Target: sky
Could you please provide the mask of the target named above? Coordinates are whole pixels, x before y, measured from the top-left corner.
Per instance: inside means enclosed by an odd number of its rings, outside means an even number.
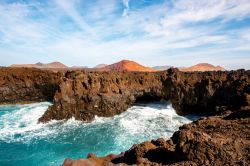
[[[175,66],[190,66],[198,63],[205,62],[216,65],[220,65],[228,69],[236,69],[241,68],[250,69],[250,0],[46,0],[0,0],[0,66],[7,66],[13,64],[35,63],[39,62],[46,63],[54,61],[59,61],[69,66],[85,66],[92,67],[101,63],[110,64],[125,59],[133,60],[138,62],[147,66],[168,65]]]

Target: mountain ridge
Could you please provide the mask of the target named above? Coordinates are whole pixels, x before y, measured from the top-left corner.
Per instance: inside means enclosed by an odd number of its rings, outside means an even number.
[[[207,63],[198,63],[198,64],[185,68],[179,68],[180,71],[188,72],[199,71],[203,72],[204,71],[225,71],[226,69],[220,66],[215,66],[211,64]]]
[[[161,71],[166,70],[174,66],[167,65],[163,66],[159,66],[149,67],[145,66],[134,61],[128,60],[122,60],[120,61],[112,64],[106,65],[108,64],[99,64],[92,68],[88,68],[87,66],[75,66],[69,67],[62,63],[57,61],[49,63],[43,63],[39,62],[34,64],[13,64],[9,66],[12,67],[24,67],[30,68],[51,69],[67,69],[76,70],[81,69],[97,71],[131,71],[146,72],[150,72]],[[220,66],[215,66],[211,64],[207,63],[198,63],[198,64],[188,67],[177,67],[180,71],[187,72],[193,72],[198,71],[202,72],[207,71],[225,71],[226,69]]]
[[[11,67],[20,67],[35,68],[67,68],[69,67],[64,64],[60,62],[56,61],[55,62],[47,63],[43,63],[39,62],[34,64],[13,64],[9,66]]]
[[[102,68],[99,69],[102,71],[131,71],[148,72],[152,72],[156,71],[155,69],[148,67],[142,65],[134,61],[128,60],[123,60],[118,62],[117,62],[106,66]]]

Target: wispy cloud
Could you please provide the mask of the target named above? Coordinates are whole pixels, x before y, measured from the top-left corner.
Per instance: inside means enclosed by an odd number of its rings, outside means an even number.
[[[124,7],[125,7],[123,11],[123,16],[128,16],[129,8],[129,0],[123,0]]]
[[[78,6],[79,1],[77,0],[67,1],[69,0],[55,0],[56,4],[63,9],[63,11],[67,13],[75,22],[81,29],[83,31],[87,33],[92,36],[95,36],[95,32],[92,29],[84,19],[79,13],[76,8],[77,4]]]
[[[250,47],[250,4],[249,0],[212,0],[208,1],[204,0],[196,1],[186,0],[164,1],[149,1],[109,0],[105,1],[99,0],[95,1],[83,0],[55,0],[44,3],[39,3],[35,1],[17,1],[13,3],[4,2],[0,2],[0,55],[13,57],[13,63],[32,63],[43,60],[46,61],[59,60],[70,65],[86,65],[93,66],[97,63],[111,63],[124,58],[135,60],[148,65],[189,65],[200,62],[203,60],[233,68],[243,67],[250,68],[250,63],[237,60],[239,57],[249,59]],[[2,64],[10,64],[12,62],[5,60]],[[229,60],[240,63],[233,65]],[[225,56],[221,55],[229,55],[230,60]]]

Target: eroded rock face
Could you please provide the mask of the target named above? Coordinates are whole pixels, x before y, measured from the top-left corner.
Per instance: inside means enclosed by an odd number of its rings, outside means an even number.
[[[54,103],[39,121],[45,122],[54,119],[67,119],[74,117],[79,120],[89,121],[93,119],[95,115],[106,117],[122,113],[131,105],[138,100],[159,99],[170,100],[178,114],[182,114],[195,113],[199,113],[203,114],[208,113],[215,113],[224,109],[234,108],[238,108],[249,104],[249,78],[250,72],[242,70],[230,72],[183,73],[175,69],[171,69],[164,72],[151,73],[129,72],[74,72],[65,72],[65,78],[59,83],[59,88],[54,97]]]
[[[30,68],[0,68],[0,104],[10,104],[21,103],[32,102],[49,101],[53,101],[54,95],[57,90],[58,90],[60,81],[63,76],[61,72],[56,73],[49,71],[43,71],[38,69]]]
[[[88,73],[76,72],[68,72],[65,79],[61,83],[59,86],[59,90],[56,93],[54,97],[54,105],[48,109],[48,110],[45,114],[40,120],[44,122],[53,119],[67,119],[73,117],[80,120],[88,121],[93,119],[95,115],[104,117],[109,116],[113,116],[121,113],[127,109],[131,104],[135,102],[138,97],[143,96],[161,97],[164,96],[163,84],[161,80],[162,75],[158,74],[144,73],[120,73],[116,72],[108,73],[102,73],[92,72]]]
[[[10,68],[0,68],[0,103],[10,103],[27,102],[48,101],[53,100],[53,104],[40,119],[41,122],[46,122],[52,119],[67,119],[74,117],[79,120],[92,120],[95,115],[100,116],[112,116],[121,113],[138,100],[142,100],[163,99],[171,101],[178,114],[199,113],[203,113],[215,116],[213,117],[205,118],[181,127],[173,136],[170,140],[159,139],[135,145],[129,150],[119,155],[110,155],[105,157],[99,158],[92,154],[87,159],[83,159],[76,161],[69,159],[64,162],[64,166],[83,165],[129,165],[133,164],[144,165],[250,165],[250,122],[250,71],[241,70],[229,72],[224,72],[184,73],[174,69],[162,72],[152,73],[126,72],[86,72],[82,71],[56,72],[33,69],[18,68],[14,69]]]
[[[59,120],[74,117],[79,120],[89,121],[93,119],[95,115],[106,117],[115,115],[123,112],[136,101],[141,100],[146,100],[159,99],[170,100],[177,113],[181,114],[196,113],[214,113],[222,111],[225,109],[234,109],[249,105],[250,101],[250,84],[249,86],[250,71],[241,70],[229,72],[217,71],[219,72],[187,73],[180,72],[176,69],[172,69],[162,72],[149,73],[139,72],[100,72],[68,71],[55,72],[36,69],[18,68],[0,68],[0,103],[34,102],[39,101],[53,101],[53,104],[40,119],[41,122],[46,122],[53,119]]]

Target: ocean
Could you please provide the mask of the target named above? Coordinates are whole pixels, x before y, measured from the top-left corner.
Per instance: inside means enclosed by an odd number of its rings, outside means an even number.
[[[55,166],[62,164],[65,158],[71,158],[76,159],[86,157],[88,153],[92,152],[98,156],[103,156],[111,153],[118,154],[128,149],[133,145],[148,140],[159,138],[170,138],[175,131],[182,125],[191,122],[196,117],[183,117],[176,114],[170,103],[161,101],[145,104],[137,104],[131,107],[126,111],[121,114],[110,118],[96,117],[92,122],[83,122],[72,119],[65,121],[52,121],[46,124],[37,123],[39,119],[51,104],[48,102],[20,105],[8,105],[0,106],[0,166],[7,166],[17,165],[21,166]]]

